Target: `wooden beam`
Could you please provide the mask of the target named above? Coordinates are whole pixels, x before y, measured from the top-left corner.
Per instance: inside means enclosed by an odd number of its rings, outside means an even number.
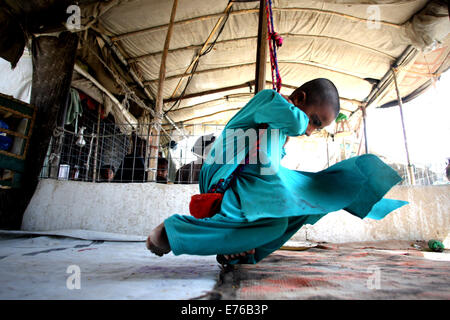
[[[326,14],[341,17],[349,20],[353,20],[359,22],[367,22],[371,20],[363,18],[356,17],[333,11],[309,8],[278,8],[280,7],[271,9],[275,12],[279,11],[282,12],[311,12],[319,14]],[[141,35],[147,33],[160,31],[168,28],[168,23],[163,25],[155,26],[129,32],[121,34],[111,37],[111,40],[115,42],[123,40],[132,37]],[[216,18],[223,17],[226,13],[219,13],[215,14],[211,14],[178,21],[174,22],[176,26],[181,26],[193,23]],[[232,15],[241,15],[258,13],[260,9],[243,9],[241,10],[237,10],[230,13]],[[379,21],[380,25],[391,27],[396,29],[403,28],[403,25],[383,21]]]
[[[233,3],[234,2],[230,1],[227,6],[223,14],[218,20],[209,35],[198,54],[196,56],[186,70],[178,83],[171,96],[171,98],[173,98],[177,92],[183,80],[183,77],[191,75],[191,71],[194,66],[203,53],[206,51],[207,47],[213,36],[219,28],[220,25],[224,19],[225,15],[231,10]]]
[[[231,100],[239,100],[243,102],[248,99],[249,101],[254,94],[251,92],[241,92],[243,93],[238,93],[227,95],[214,99],[205,101],[192,105],[185,106],[180,108],[178,108],[175,110],[170,111],[172,116],[174,116],[179,113],[181,112],[185,112],[187,110],[208,108],[208,107],[211,103],[224,102],[228,102]],[[226,110],[227,106],[221,109]]]
[[[218,93],[228,91],[244,88],[253,86],[255,82],[251,81],[246,83],[233,86],[226,87],[215,89],[205,91],[191,94],[187,95],[185,95],[181,98],[177,98],[177,97],[164,100],[164,102],[173,102],[178,100],[179,99],[187,99],[206,95]]]
[[[177,123],[182,123],[184,125],[189,121],[205,118],[230,111],[238,110],[242,107],[237,108],[233,107],[233,108],[224,109],[222,110],[196,117],[182,120],[178,120]],[[212,93],[227,91],[234,88],[244,88],[248,85],[254,85],[254,82],[252,83],[245,84],[232,87],[221,88],[216,90],[212,90],[193,94],[195,97],[204,95],[209,94],[213,91],[215,91]],[[187,109],[194,109],[201,105],[203,105],[215,101],[225,100],[226,98],[224,97],[212,100],[203,102],[199,104],[184,107],[168,112],[173,114],[181,111],[185,111]],[[350,101],[355,103],[359,106],[362,102],[345,98],[340,98],[341,101]],[[348,110],[341,107],[341,111],[352,112],[351,110]],[[252,93],[242,93],[249,96],[250,100]],[[185,99],[194,97],[192,96],[186,96]],[[271,81],[267,81],[266,83],[271,84]],[[288,86],[295,89],[295,86]]]
[[[148,175],[147,177],[149,181],[156,181],[157,175],[157,170],[159,150],[159,143],[160,133],[163,115],[163,92],[165,79],[166,67],[166,61],[171,38],[173,31],[173,27],[177,8],[178,0],[173,0],[173,4],[168,28],[164,45],[164,49],[161,61],[159,76],[158,89],[156,98],[155,113],[154,124],[153,128],[155,132],[155,134],[152,138],[150,149],[150,161]],[[148,147],[146,151],[146,156],[149,154]],[[147,141],[147,145],[150,143]]]
[[[342,101],[343,101],[357,105],[358,107],[363,104],[363,102],[355,99],[352,99],[341,97],[338,98]],[[283,87],[287,88],[292,89],[294,90],[298,88],[298,86],[288,85],[290,84],[284,84],[283,82],[282,87],[283,89]],[[266,81],[266,83],[271,85],[272,83],[272,81]],[[352,112],[352,111],[344,109],[341,106],[341,109],[345,111]]]
[[[363,77],[357,76],[353,74],[337,70],[334,69],[328,66],[323,66],[318,64],[314,64],[302,62],[282,61],[279,60],[278,63],[280,65],[286,64],[287,65],[300,65],[313,67],[347,76],[352,77],[358,80],[365,81]],[[179,78],[183,78],[191,75],[192,74],[198,74],[214,72],[219,71],[230,70],[234,68],[256,65],[254,62],[238,64],[237,65],[221,67],[196,71],[193,73],[185,74],[187,73],[175,75],[166,78],[166,80],[171,80]],[[146,85],[158,81],[158,79],[145,80],[144,83]]]
[[[135,129],[137,126],[138,122],[136,118],[123,106],[115,96],[102,85],[92,76],[79,65],[75,62],[74,69],[75,71],[90,81],[91,81],[91,83],[108,96],[111,100],[119,109],[123,114],[126,121]]]
[[[134,84],[127,84],[128,87],[138,87],[142,89],[147,97],[152,101],[154,100],[152,95],[142,82],[140,78],[133,69],[133,67],[138,68],[138,66],[132,64],[127,62],[127,59],[122,55],[121,50],[116,43],[113,43],[109,37],[103,34],[98,30],[94,27],[90,27],[107,43],[107,47],[114,53],[121,63],[127,73],[128,71],[134,80]],[[147,106],[136,94],[134,98],[139,106],[150,113],[154,118],[155,112],[152,108]],[[185,135],[173,122],[166,114],[165,117],[171,124],[172,122],[174,127],[181,135]]]
[[[106,48],[116,56],[120,63],[123,71],[130,74],[132,78],[139,88],[143,90],[144,93],[152,102],[154,99],[148,90],[143,84],[140,78],[133,69],[133,66],[129,65],[126,59],[122,53],[123,49],[117,44],[113,43],[109,37],[96,28],[92,27],[93,30],[97,33],[97,37],[101,37],[99,38],[106,43]],[[145,110],[149,111],[153,116],[154,114],[153,108],[148,107],[135,93],[136,102],[139,106]]]
[[[257,51],[256,56],[255,89],[255,94],[264,89],[265,89],[266,77],[267,51],[268,51],[267,44],[267,25],[266,4],[266,0],[260,0],[258,27]]]
[[[202,70],[195,71],[194,73],[190,73],[186,74],[186,73],[170,76],[166,78],[166,80],[170,80],[187,77],[193,74],[198,74],[214,72],[219,71],[230,70],[234,68],[236,68],[248,66],[253,66],[255,65],[254,61],[249,63],[239,64],[238,65],[222,67],[215,68]],[[152,80],[148,80],[144,81],[144,84],[147,85],[155,82],[159,80],[157,79],[150,79]],[[172,96],[169,99],[175,98]]]
[[[241,109],[241,107],[237,107],[239,108],[234,108],[223,110],[208,114],[200,116],[187,119],[183,120],[183,124],[187,122],[197,120],[214,116],[219,114],[228,112],[237,111]]]
[[[136,36],[147,33],[164,30],[169,27],[166,23],[165,25],[161,25],[142,29],[114,36],[110,39],[115,42],[131,37]],[[177,21],[174,23],[176,26],[180,26],[196,22],[213,19],[218,18],[223,18],[227,13],[223,12],[221,13],[213,14],[196,17],[184,20]],[[254,13],[258,12],[258,9],[244,9],[242,10],[237,10],[230,13],[232,15],[238,15],[243,14]]]
[[[378,55],[384,56],[393,61],[397,58],[386,53],[373,48],[362,45],[361,44],[333,37],[320,35],[303,34],[283,33],[279,35],[286,39],[293,38],[307,38],[328,39],[344,43],[355,47],[359,49],[363,49],[369,51]],[[154,56],[161,55],[163,51],[156,51],[133,57],[126,59],[130,63],[135,63],[146,59]],[[237,42],[257,39],[257,36],[246,37],[233,39],[229,39],[218,41],[216,42],[216,46],[233,42],[233,43]],[[169,54],[183,51],[188,50],[196,50],[201,48],[202,44],[198,45],[191,45],[177,48],[169,50]]]
[[[204,91],[186,95],[180,98],[180,97],[165,99],[164,102],[173,102],[179,99],[181,100],[193,98],[201,96],[223,92],[244,88],[254,86],[256,81],[252,80],[252,81],[237,85],[225,87],[209,90]],[[340,97],[339,100],[347,102],[360,106],[363,102],[355,99],[351,99]],[[287,84],[283,84],[282,87],[295,90],[298,86],[291,85]],[[272,85],[272,81],[266,81],[266,84]],[[345,111],[351,112],[352,111],[343,109]]]
[[[369,95],[364,99],[364,103],[366,108],[373,104],[375,101],[387,91],[389,91],[393,82],[393,76],[390,67],[388,70],[376,86],[375,85]],[[411,45],[409,45],[403,52],[395,61],[392,66],[399,68],[403,68],[411,64],[417,57],[420,51]]]
[[[134,63],[155,56],[161,55],[163,51],[155,51],[157,52],[153,52],[134,57],[128,58],[129,63]],[[197,50],[202,48],[204,44],[201,44],[197,45],[191,45],[174,49],[169,50],[168,52],[169,54],[188,50]],[[219,41],[216,42],[216,45],[221,44],[231,43],[235,43],[238,41],[252,40],[258,38],[255,36],[251,36],[249,37],[245,37],[237,39],[230,39]]]

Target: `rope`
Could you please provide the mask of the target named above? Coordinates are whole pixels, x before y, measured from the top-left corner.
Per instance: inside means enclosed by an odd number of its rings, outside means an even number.
[[[283,45],[283,38],[274,31],[273,21],[272,4],[272,0],[266,0],[267,28],[268,26],[268,38],[270,55],[272,76],[272,81],[273,89],[280,93],[282,82],[279,71],[276,50]],[[244,160],[244,163],[239,164],[238,166],[227,179],[221,179],[208,190],[208,193],[223,193],[242,171],[247,164],[249,164],[249,154],[247,154]],[[253,150],[249,150],[255,158],[260,148],[260,141],[264,130],[260,130],[259,136]],[[267,124],[262,124],[258,129],[267,129]]]
[[[282,81],[278,66],[277,55],[277,48],[281,47],[283,43],[283,38],[279,34],[274,31],[273,17],[272,6],[272,0],[266,0],[267,28],[268,26],[268,37],[270,56],[271,65],[272,85],[274,90],[280,92]]]
[[[250,163],[250,156],[252,156],[255,160],[260,150],[260,143],[263,135],[268,127],[268,124],[261,124],[258,126],[259,134],[257,140],[254,145],[252,149],[247,153],[243,163],[240,163],[237,168],[233,171],[227,179],[221,179],[208,190],[208,193],[224,193],[226,190],[242,171],[243,171],[244,167]]]

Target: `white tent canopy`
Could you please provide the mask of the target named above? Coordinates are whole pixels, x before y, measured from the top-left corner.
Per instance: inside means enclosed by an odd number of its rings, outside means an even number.
[[[342,99],[342,109],[348,114],[358,109],[370,95],[377,83],[382,87],[372,101],[373,105],[380,105],[396,99],[395,89],[389,75],[391,68],[402,55],[406,54],[397,71],[402,96],[406,96],[447,69],[450,38],[448,34],[450,27],[447,4],[442,1],[413,0],[347,1],[321,1],[279,0],[273,2],[273,11],[275,31],[284,37],[284,44],[278,51],[278,61],[283,83],[282,93],[290,93],[294,88],[311,79],[321,77],[330,78],[336,85]],[[233,3],[228,17],[225,11],[228,1],[224,0],[204,1],[192,1],[180,0],[176,12],[174,28],[166,63],[166,79],[163,94],[165,100],[180,97],[187,80],[186,71],[221,17],[226,23],[212,51],[200,58],[197,69],[185,93],[186,99],[166,114],[176,122],[225,123],[252,95],[250,88],[255,77],[259,1]],[[116,1],[98,3],[83,8],[86,24],[90,22],[93,28],[108,38],[135,72],[152,96],[156,96],[161,58],[173,1],[144,0]],[[270,65],[268,60],[266,80],[271,82]],[[165,102],[164,110],[168,110],[174,102]],[[218,32],[213,33],[212,40],[217,36]]]

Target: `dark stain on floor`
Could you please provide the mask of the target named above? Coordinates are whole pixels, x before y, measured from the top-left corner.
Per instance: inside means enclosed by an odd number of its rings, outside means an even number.
[[[91,243],[84,245],[76,245],[72,247],[55,248],[46,250],[37,251],[23,254],[23,256],[34,256],[39,254],[52,252],[55,251],[60,251],[69,249],[73,249],[86,248],[96,244],[100,244],[104,242],[103,240],[93,240],[95,241],[91,241]]]

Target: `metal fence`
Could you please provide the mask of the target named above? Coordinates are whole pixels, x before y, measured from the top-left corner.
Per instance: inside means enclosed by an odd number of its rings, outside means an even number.
[[[442,162],[438,162],[426,164],[412,164],[412,170],[414,185],[436,185],[449,184],[449,180],[446,174],[446,168],[447,164],[443,160]],[[409,178],[408,168],[407,164],[403,164],[393,163],[395,164],[388,164],[401,176],[402,180],[398,185],[410,185]]]
[[[204,159],[216,137],[223,131],[223,125],[205,124],[191,125],[185,132],[191,133],[182,135],[176,130],[161,132],[157,174],[155,178],[151,179],[149,173],[150,160],[149,143],[154,136],[140,136],[132,132],[130,125],[120,125],[105,121],[100,122],[84,121],[83,125],[75,130],[71,127],[63,129],[55,129],[41,174],[41,178],[50,178],[66,180],[93,182],[131,182],[138,183],[149,182],[194,184],[198,183],[200,170]],[[431,164],[427,166],[414,166],[415,185],[423,185],[446,184],[448,180],[445,175],[445,164]],[[388,164],[395,169],[403,179],[400,185],[408,185],[408,174],[406,165],[393,163]],[[345,153],[345,157],[351,157],[353,153]],[[342,155],[336,161],[343,160]],[[327,163],[330,167],[333,162]]]
[[[140,136],[133,132],[129,124],[99,123],[90,125],[83,125],[75,131],[59,128],[55,129],[40,176],[43,179],[48,178],[92,182],[132,182],[137,183],[148,182],[171,183],[198,183],[198,176],[205,156],[215,138],[223,129],[223,125],[197,125],[189,130],[190,134],[181,134],[174,130],[169,134],[161,132],[156,179],[151,173],[150,161],[157,156],[151,156],[150,149],[150,142],[155,136],[151,134],[147,136]],[[147,123],[139,125],[146,127]],[[122,130],[128,126],[127,130]]]

